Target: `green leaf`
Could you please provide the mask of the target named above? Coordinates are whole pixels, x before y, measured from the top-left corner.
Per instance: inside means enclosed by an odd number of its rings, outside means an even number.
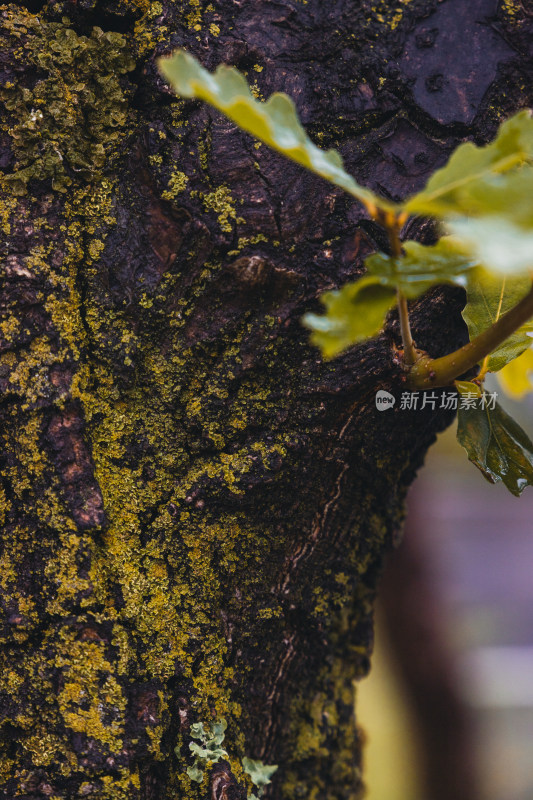
[[[533,269],[533,226],[529,231],[519,226],[512,220],[490,214],[479,218],[467,218],[463,217],[452,220],[447,223],[447,229],[460,240],[465,248],[487,268],[496,273],[510,276],[523,273],[531,273]],[[529,191],[533,192],[533,181]]]
[[[196,742],[189,742],[189,747],[192,753],[196,756],[205,760],[210,759],[210,751],[206,748],[203,747]]]
[[[462,208],[460,213],[472,217],[481,217],[487,215],[502,217],[512,222],[517,226],[529,231],[533,226],[533,195],[531,190],[533,185],[533,166],[526,165],[502,174],[490,174],[465,186],[461,193]]]
[[[302,320],[303,324],[312,331],[311,342],[321,348],[324,358],[332,358],[354,344],[374,335],[382,328],[385,316],[396,300],[395,290],[388,286],[383,285],[379,279],[373,276],[366,276],[356,282],[347,284],[338,290],[326,292],[320,298],[326,309],[326,315],[306,313]]]
[[[242,759],[242,765],[244,770],[250,777],[254,785],[261,789],[271,783],[271,778],[278,768],[277,764],[269,766],[258,760],[254,760],[246,757]]]
[[[197,757],[215,763],[217,763],[220,758],[227,757],[227,752],[222,748],[220,748],[210,742],[205,748],[195,742],[190,742],[189,747],[192,753]]]
[[[209,761],[216,763],[222,758],[227,758],[228,754],[225,749],[215,747],[209,750]]]
[[[457,438],[466,451],[470,460],[478,467],[488,481],[492,483],[502,481],[512,494],[519,496],[526,486],[533,485],[533,444],[527,435],[513,419],[496,403],[494,409],[482,408],[478,402],[474,408],[459,408]],[[478,388],[474,383],[470,385],[479,392]],[[463,386],[469,385],[463,381]]]
[[[276,150],[356,197],[369,208],[379,207],[392,210],[394,206],[358,184],[344,169],[341,155],[334,150],[322,151],[308,138],[298,118],[294,103],[286,94],[276,93],[265,103],[255,99],[244,76],[235,69],[221,64],[213,74],[205,70],[193,56],[183,50],[177,50],[169,57],[160,58],[158,62],[159,70],[169,82],[176,93],[185,97],[193,97],[206,101],[223,113],[240,127]]]
[[[498,372],[498,380],[507,395],[517,400],[521,400],[525,395],[533,392],[533,348],[529,347],[519,356],[506,365],[503,369]]]
[[[492,271],[505,274],[517,274],[533,271],[533,143],[533,121],[528,110],[523,110],[502,124],[495,140],[482,148],[469,142],[458,147],[445,167],[434,174],[424,190],[407,201],[405,208],[406,212],[430,215],[444,219],[449,232],[459,239],[468,252]]]
[[[191,725],[190,732],[191,737],[199,740],[206,741],[208,736],[205,730],[202,722],[198,722],[200,723],[195,723]]]
[[[469,381],[465,381],[455,380],[454,384],[460,394],[474,394],[478,397],[481,397],[482,392],[479,385]]]
[[[501,125],[494,141],[481,148],[470,142],[460,145],[454,152],[445,166],[433,174],[424,189],[406,202],[404,208],[408,213],[444,217],[454,214],[470,215],[472,210],[468,203],[475,185],[482,186],[486,178],[508,171],[533,160],[533,120],[528,110],[522,110]],[[475,213],[481,213],[479,207]]]
[[[203,781],[204,774],[202,770],[195,764],[195,765],[187,767],[186,772],[188,776],[192,781],[200,783]]]
[[[365,264],[370,274],[380,278],[382,284],[392,287],[398,286],[408,298],[417,297],[435,284],[449,283],[466,287],[468,273],[479,263],[474,257],[467,256],[452,237],[442,237],[436,245],[426,246],[414,241],[408,241],[403,244],[405,255],[397,260],[382,253],[373,254],[366,259]]]
[[[225,736],[225,732],[227,728],[227,721],[223,718],[213,724],[211,730],[211,735],[209,739],[210,742],[213,741],[216,745],[220,745],[224,740]]]
[[[507,311],[517,304],[531,289],[531,279],[525,276],[503,278],[492,275],[484,270],[478,269],[471,274],[467,288],[467,303],[462,313],[469,330],[470,339],[474,338],[492,325]],[[530,346],[531,338],[527,335],[528,331],[533,331],[533,322],[528,322],[511,335],[507,340],[488,356],[484,364],[486,371],[498,371]]]

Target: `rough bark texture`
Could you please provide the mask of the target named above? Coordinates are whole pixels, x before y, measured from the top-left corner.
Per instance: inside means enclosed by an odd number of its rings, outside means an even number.
[[[347,800],[360,792],[360,756],[353,712],[353,681],[367,669],[371,642],[372,600],[383,553],[398,535],[406,490],[437,431],[450,422],[449,411],[375,411],[375,390],[402,391],[401,377],[392,357],[399,330],[393,314],[380,339],[324,364],[298,320],[322,292],[360,274],[373,232],[356,203],[251,140],[206,106],[174,99],[156,73],[154,55],[184,44],[211,69],[222,60],[244,70],[260,97],[280,89],[293,95],[308,131],[320,145],[339,147],[358,179],[396,198],[418,188],[460,140],[488,140],[502,117],[531,102],[531,20],[521,0],[394,0],[212,0],[48,0],[1,6],[2,221],[6,238],[0,335],[2,664],[0,785],[3,798],[245,798],[246,790],[240,760],[244,755],[280,765],[268,797]],[[414,308],[414,338],[435,357],[464,342],[459,290],[426,295]],[[186,776],[190,723],[226,718],[228,757],[197,785]]]

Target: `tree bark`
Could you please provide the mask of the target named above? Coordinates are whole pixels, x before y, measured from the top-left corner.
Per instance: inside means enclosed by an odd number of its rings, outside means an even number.
[[[307,130],[319,145],[339,147],[357,179],[395,199],[419,188],[462,139],[488,140],[502,117],[531,102],[531,16],[520,0],[396,0],[390,3],[365,0],[212,0],[36,0],[1,7],[1,144],[3,249],[0,343],[2,629],[0,784],[3,798],[245,798],[243,755],[279,765],[267,797],[347,800],[361,791],[359,740],[353,712],[353,682],[367,670],[372,639],[372,604],[383,554],[399,536],[405,493],[437,432],[452,421],[448,410],[376,411],[374,397],[377,388],[401,395],[403,378],[392,356],[400,334],[394,313],[380,337],[324,364],[298,321],[322,293],[360,275],[375,232],[357,203],[252,140],[207,106],[174,98],[156,72],[155,56],[184,45],[211,69],[222,60],[243,70],[261,98],[278,89],[293,96]],[[435,357],[466,342],[460,289],[430,292],[413,306],[414,340]],[[188,779],[190,724],[226,718],[228,759],[208,770],[201,786]],[[409,234],[431,242],[432,228],[415,221]]]

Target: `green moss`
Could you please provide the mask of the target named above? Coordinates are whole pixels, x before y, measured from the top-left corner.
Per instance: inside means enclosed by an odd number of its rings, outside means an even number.
[[[16,194],[23,194],[29,180],[51,178],[54,190],[65,192],[72,183],[74,174],[81,174],[85,179],[99,175],[131,120],[128,116],[127,94],[120,77],[134,68],[134,62],[129,54],[126,40],[121,34],[103,31],[95,26],[89,36],[81,36],[62,22],[48,22],[19,8],[7,7],[1,45],[25,63],[34,65],[40,76],[31,90],[20,84],[5,84],[0,91],[0,97],[9,111],[3,128],[13,140],[16,160],[15,172],[4,176]]]
[[[133,8],[142,11],[142,16],[135,21],[133,36],[130,42],[134,56],[137,60],[152,53],[157,44],[168,39],[169,27],[163,23],[163,7],[161,3],[150,0],[127,0]]]
[[[104,745],[108,745],[111,751],[118,751],[124,745],[122,739],[126,701],[122,689],[113,674],[113,666],[108,660],[103,643],[90,641],[80,641],[73,631],[70,635],[63,629],[62,634],[63,654],[56,655],[55,666],[62,670],[63,682],[58,697],[59,710],[67,728],[77,733],[82,733]]]
[[[185,173],[178,171],[172,172],[172,174],[168,183],[168,189],[164,191],[161,195],[163,199],[170,200],[176,199],[179,194],[185,190],[189,179]]]
[[[318,498],[309,494],[293,522],[280,523],[279,499],[269,499],[259,521],[239,506],[256,480],[272,486],[296,472],[299,460],[289,445],[306,432],[307,405],[292,406],[305,370],[295,373],[275,313],[244,312],[213,340],[194,342],[194,317],[223,262],[218,253],[194,275],[184,297],[180,281],[190,262],[164,272],[157,287],[133,292],[128,309],[114,303],[105,285],[109,236],[115,225],[115,205],[130,206],[112,175],[135,119],[127,110],[127,74],[134,56],[149,51],[166,30],[158,21],[159,3],[128,2],[139,15],[132,39],[94,29],[89,36],[78,35],[65,23],[42,21],[22,9],[8,11],[5,45],[41,70],[33,89],[6,86],[9,114],[4,131],[12,137],[17,161],[15,175],[4,177],[5,201],[0,222],[7,233],[13,218],[44,229],[47,217],[33,207],[25,188],[33,178],[50,180],[63,198],[53,246],[33,246],[20,267],[38,278],[47,329],[26,346],[1,354],[0,361],[17,401],[5,477],[14,488],[14,500],[0,494],[0,520],[21,507],[30,522],[9,528],[0,562],[0,585],[23,621],[6,644],[0,687],[11,698],[22,698],[8,723],[17,726],[20,745],[35,767],[53,768],[73,782],[83,769],[71,742],[81,735],[106,763],[129,749],[147,760],[166,760],[171,775],[167,795],[186,800],[201,797],[173,753],[177,715],[173,686],[185,687],[191,719],[226,718],[233,771],[240,778],[239,759],[246,753],[242,727],[250,724],[239,689],[247,674],[229,663],[228,635],[221,612],[258,621],[248,639],[259,638],[266,658],[272,657],[261,626],[272,626],[278,639],[285,624],[285,608],[261,588],[275,585],[303,530],[312,530]],[[326,760],[343,710],[351,700],[356,658],[347,667],[339,646],[332,668],[318,677],[319,689],[295,698],[287,750],[296,766],[286,781],[288,799],[305,790],[299,767],[310,759]],[[60,415],[69,401],[77,401],[107,516],[105,530],[80,531],[65,500],[65,487],[42,438],[51,409]],[[374,550],[351,552],[344,573],[317,572],[307,614],[323,631],[338,630],[339,642],[346,633],[346,604],[351,600],[350,576],[369,567]],[[78,789],[84,796],[110,800],[138,798],[140,781],[136,762],[130,767],[100,768]],[[133,683],[157,686],[152,722],[144,724],[145,742],[131,741],[127,718]],[[214,214],[223,233],[231,233],[240,222],[238,203],[225,185],[198,195],[207,214]],[[165,174],[167,151],[151,153],[153,170],[164,172],[162,199],[175,201],[193,179],[181,171]],[[355,729],[351,723],[343,731],[335,768],[348,774]],[[241,374],[249,341],[264,337],[265,364]],[[20,589],[28,553],[46,566],[34,586]],[[207,26],[213,9],[192,1],[186,8],[189,26]],[[168,111],[172,136],[184,126],[181,102]],[[14,775],[13,755],[4,747],[0,754],[0,777]],[[384,532],[372,519],[362,538],[381,543]],[[2,325],[2,335],[14,344],[21,333],[17,322]],[[263,234],[238,238],[238,251],[267,240]],[[202,171],[209,166],[209,140],[198,156]],[[68,376],[56,386],[51,378],[60,367]],[[253,434],[267,427],[272,431],[267,441]],[[289,391],[280,396],[279,375],[283,375]],[[156,146],[170,147],[163,130]],[[370,600],[358,599],[366,614]]]
[[[396,0],[396,2],[392,3],[386,1],[376,3],[373,9],[374,20],[381,24],[387,25],[391,30],[395,30],[401,22],[404,15],[405,7],[413,0]]]

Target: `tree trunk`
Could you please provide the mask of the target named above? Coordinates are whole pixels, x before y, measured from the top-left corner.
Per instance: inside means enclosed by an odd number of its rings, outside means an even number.
[[[457,663],[458,655],[450,640],[446,605],[436,578],[434,557],[425,528],[426,506],[417,485],[409,497],[409,511],[404,531],[404,537],[397,551],[388,557],[379,587],[378,606],[381,612],[380,622],[387,645],[391,667],[399,679],[402,693],[408,702],[415,733],[418,761],[417,777],[422,788],[422,797],[434,800],[482,800],[483,795],[480,764],[477,751],[475,711],[466,702]]]
[[[31,0],[1,7],[1,99],[5,108],[0,136],[5,246],[0,334],[2,583],[2,630],[0,784],[3,798],[245,798],[242,756],[280,765],[267,797],[347,800],[361,791],[360,754],[353,709],[353,682],[367,670],[372,638],[372,603],[383,554],[399,534],[405,493],[436,434],[452,420],[448,410],[377,411],[373,398],[378,388],[400,396],[403,378],[392,357],[400,333],[393,313],[381,337],[325,364],[299,323],[302,312],[318,307],[317,295],[360,275],[375,232],[357,203],[251,139],[205,105],[174,99],[156,71],[155,56],[185,45],[211,69],[222,60],[243,70],[261,98],[278,89],[293,96],[307,130],[320,146],[338,146],[358,180],[397,199],[420,187],[460,140],[488,140],[500,119],[531,101],[531,17],[520,0],[409,0],[376,3],[369,0],[160,0]],[[465,342],[461,290],[431,291],[413,307],[415,340],[436,357]],[[227,719],[226,759],[206,771],[203,785],[190,781],[190,724]],[[433,230],[419,222],[409,232],[430,242]]]

